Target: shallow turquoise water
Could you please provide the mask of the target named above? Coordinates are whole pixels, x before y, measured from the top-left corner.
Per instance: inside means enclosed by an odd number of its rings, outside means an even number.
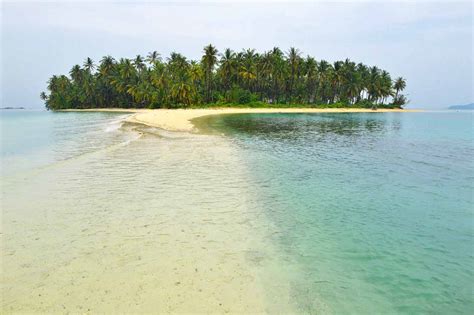
[[[121,120],[128,115],[121,113],[89,113],[67,112],[57,113],[38,110],[0,110],[0,164],[3,175],[7,175],[49,165],[55,162],[66,160],[76,156],[99,150],[111,145],[121,143],[133,138],[130,133],[118,132],[122,124]]]
[[[282,251],[282,259],[297,264],[300,268],[292,275],[295,298],[302,311],[312,311],[312,299],[319,296],[334,313],[471,313],[474,308],[473,291],[474,243],[473,206],[474,164],[474,133],[472,113],[442,112],[427,113],[311,114],[272,114],[215,116],[207,119],[211,126],[231,137],[240,148],[253,175],[253,183],[267,216],[280,230],[273,238]]]
[[[408,313],[470,314],[474,308],[474,208],[474,140],[473,113],[463,112],[320,114],[258,114],[214,116],[201,119],[219,135],[205,136],[145,130],[138,131],[120,122],[126,115],[109,113],[61,113],[18,111],[0,111],[3,235],[8,252],[3,264],[19,281],[6,284],[8,308],[24,310],[62,311],[55,301],[48,309],[37,296],[26,308],[16,308],[32,294],[74,290],[82,294],[73,301],[100,311],[101,298],[112,298],[101,291],[90,295],[84,292],[94,287],[90,282],[82,287],[77,285],[85,275],[113,292],[116,287],[113,282],[107,287],[107,267],[116,263],[117,270],[133,274],[135,264],[147,272],[160,266],[154,252],[175,247],[174,242],[191,242],[187,246],[199,256],[204,253],[193,245],[192,232],[208,225],[213,212],[229,213],[213,228],[221,233],[217,240],[209,233],[209,243],[220,245],[213,256],[229,259],[227,241],[242,237],[224,224],[234,217],[266,239],[261,243],[274,245],[278,250],[263,250],[247,240],[232,255],[244,252],[250,266],[266,285],[274,307],[267,310],[274,313],[279,307],[274,301],[288,302],[301,313]],[[114,295],[117,305],[132,294],[137,303],[133,311],[140,311],[143,302],[133,290],[138,279],[128,279],[131,287]],[[172,230],[175,222],[184,221],[189,235],[163,240],[163,230]],[[94,268],[85,273],[65,266],[72,261],[88,267],[92,257],[96,258]],[[241,219],[238,213],[250,213],[263,220],[256,222]],[[146,255],[139,263],[131,259],[137,247]],[[81,311],[63,297],[55,297],[73,311]],[[142,234],[151,221],[157,227],[145,238]],[[158,239],[163,242],[161,247],[145,247]],[[62,271],[53,281],[50,270]],[[105,250],[109,261],[102,261]],[[41,255],[41,264],[33,258]],[[211,215],[206,218],[198,210]]]

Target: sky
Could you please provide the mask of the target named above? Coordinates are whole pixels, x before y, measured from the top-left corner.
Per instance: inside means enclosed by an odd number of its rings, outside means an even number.
[[[473,2],[439,1],[318,1],[308,2],[260,1],[169,2],[157,1],[138,2],[130,1],[17,1],[1,2],[1,96],[1,107],[9,106],[33,108],[40,108],[44,106],[39,97],[40,91],[45,91],[48,79],[54,74],[67,74],[74,64],[82,64],[87,56],[98,62],[103,55],[132,58],[156,50],[165,58],[173,51],[179,52],[192,59],[200,59],[203,47],[211,42],[221,51],[228,47],[238,51],[249,47],[263,52],[277,46],[286,51],[291,47],[297,47],[306,55],[332,62],[346,58],[385,69],[394,77],[403,76],[407,81],[406,93],[410,101],[408,108],[444,108],[450,105],[473,103]]]

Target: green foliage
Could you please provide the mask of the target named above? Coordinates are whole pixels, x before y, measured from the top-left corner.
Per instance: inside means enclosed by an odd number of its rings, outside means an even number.
[[[229,103],[240,104],[249,104],[249,103],[257,101],[257,95],[256,95],[248,90],[240,87],[238,85],[234,85],[232,89],[227,93],[229,94],[228,101]]]
[[[174,52],[164,61],[156,51],[148,54],[146,59],[139,55],[132,59],[122,58],[118,61],[109,56],[103,57],[97,66],[90,57],[85,60],[82,66],[74,65],[68,75],[54,75],[48,82],[48,93],[41,92],[41,97],[48,109],[91,108],[119,107],[124,108],[169,108],[231,106],[280,108],[285,107],[311,107],[334,108],[348,107],[367,108],[387,106],[400,108],[407,103],[406,97],[399,93],[406,88],[406,82],[402,77],[392,81],[389,73],[376,67],[369,67],[361,63],[357,64],[348,59],[331,64],[325,60],[318,61],[311,56],[303,57],[299,49],[291,48],[286,54],[276,47],[264,53],[258,53],[251,48],[237,53],[227,48],[221,55],[212,44],[205,47],[200,61],[189,60],[181,54]]]
[[[401,108],[406,104],[408,103],[408,102],[407,98],[403,95],[399,94],[399,95],[394,96],[392,104],[394,107]]]
[[[357,107],[362,108],[372,108],[376,105],[368,100],[362,100],[358,102],[354,105]]]

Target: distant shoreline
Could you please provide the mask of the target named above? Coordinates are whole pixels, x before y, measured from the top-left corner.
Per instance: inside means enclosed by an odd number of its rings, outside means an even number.
[[[412,109],[381,109],[375,110],[359,108],[329,108],[325,109],[315,108],[224,108],[202,109],[133,109],[111,108],[98,108],[94,109],[76,109],[58,110],[58,112],[116,112],[133,113],[126,121],[145,125],[171,131],[192,132],[196,130],[196,126],[192,122],[193,119],[205,116],[225,114],[268,113],[373,113],[404,112],[422,112],[422,110]]]
[[[448,109],[451,110],[474,110],[474,103],[470,103],[470,104],[461,105],[457,105],[449,106]]]

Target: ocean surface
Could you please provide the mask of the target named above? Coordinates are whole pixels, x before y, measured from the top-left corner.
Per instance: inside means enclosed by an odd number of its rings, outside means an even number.
[[[203,117],[194,121],[202,132],[198,134],[170,132],[123,122],[125,113],[55,113],[40,111],[5,111],[0,111],[1,139],[2,250],[2,311],[7,312],[246,312],[348,314],[471,314],[474,305],[474,112],[294,114],[237,114]]]

